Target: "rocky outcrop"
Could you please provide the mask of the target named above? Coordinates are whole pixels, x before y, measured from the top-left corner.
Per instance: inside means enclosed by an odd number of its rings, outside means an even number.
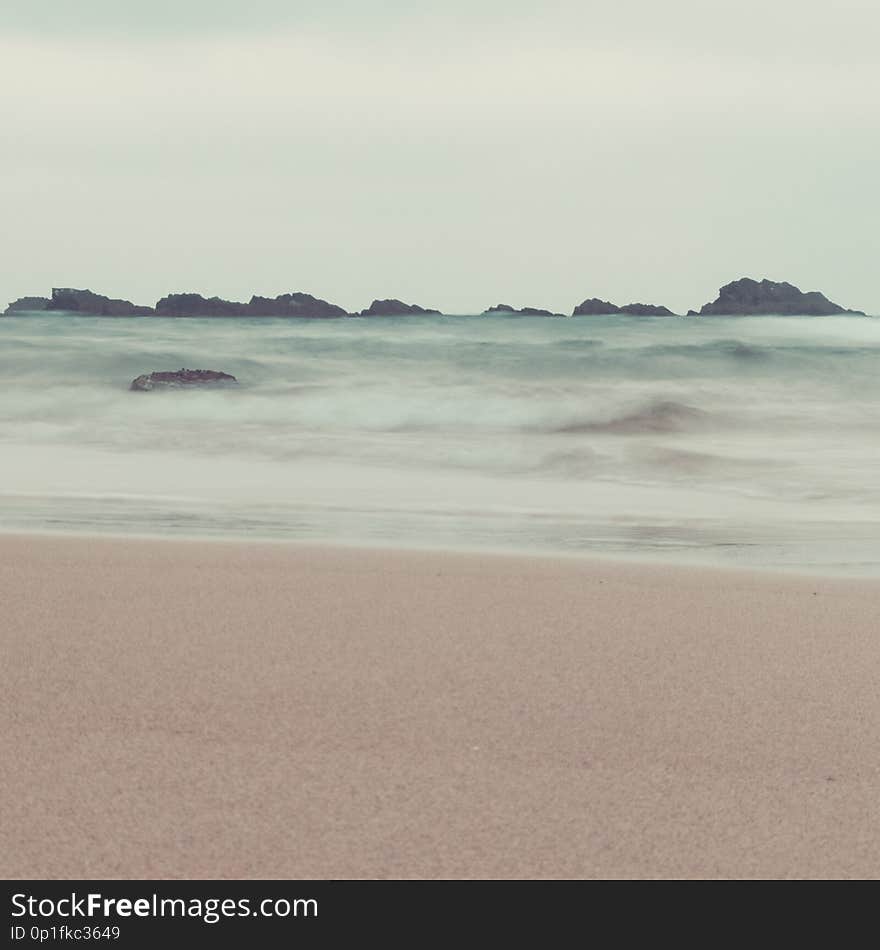
[[[586,315],[605,315],[620,313],[620,308],[610,302],[601,300],[597,298],[589,298],[574,308],[573,312],[573,316]]]
[[[485,315],[494,314],[507,314],[527,316],[562,316],[562,315],[543,309],[528,307],[518,309],[506,304],[499,304],[489,308],[483,312]]]
[[[415,304],[408,304],[396,299],[385,299],[383,300],[374,300],[369,308],[361,311],[358,315],[363,317],[372,316],[393,316],[412,315],[439,314],[440,310],[427,309]]]
[[[54,288],[51,299],[40,297],[24,297],[10,304],[7,313],[35,310],[65,311],[98,316],[228,317],[260,316],[317,318],[344,317],[348,315],[343,308],[306,293],[285,293],[274,298],[252,296],[248,303],[227,300],[217,297],[207,298],[197,293],[180,293],[170,294],[160,299],[155,308],[136,306],[128,301],[112,299],[86,290],[67,288]]]
[[[637,303],[631,303],[620,308],[620,313],[625,314],[639,316],[674,316],[675,314],[665,306]]]
[[[45,297],[27,296],[18,299],[10,303],[5,310],[5,314],[46,311],[51,299]]]
[[[504,304],[497,304],[483,311],[484,314],[503,313],[517,313],[516,309],[510,305]]]
[[[150,391],[154,389],[169,389],[186,388],[198,386],[212,386],[237,384],[237,379],[233,376],[223,372],[208,370],[196,370],[183,368],[177,371],[164,371],[141,375],[131,382],[130,391]]]
[[[196,293],[177,293],[167,295],[159,300],[156,305],[156,315],[166,317],[230,317],[245,316],[247,308],[244,303],[228,301],[218,297],[206,298]]]
[[[355,314],[349,314],[341,307],[303,292],[285,293],[272,298],[255,295],[246,303],[192,293],[174,293],[161,298],[154,308],[136,305],[126,300],[107,297],[87,289],[53,288],[51,298],[32,296],[19,298],[8,305],[4,314],[50,311],[79,313],[83,315],[125,317],[155,315],[169,317],[283,317],[316,319],[352,316],[398,316],[440,314],[439,310],[427,308],[393,299],[374,300],[369,307]],[[723,315],[804,315],[865,314],[861,311],[847,309],[833,302],[817,291],[803,292],[791,283],[743,278],[721,287],[716,300],[703,306],[699,312],[688,310],[688,316]],[[573,316],[592,315],[675,316],[666,306],[640,303],[633,303],[621,306],[596,298],[588,298],[573,308]],[[531,316],[562,316],[549,310],[529,307],[516,308],[500,302],[483,313]]]
[[[638,303],[633,303],[620,307],[612,303],[595,298],[589,298],[574,308],[573,316],[586,315],[606,315],[621,314],[639,316],[674,316],[673,312],[664,306]]]
[[[766,280],[757,281],[750,278],[742,278],[720,288],[718,298],[713,302],[705,304],[700,311],[700,315],[797,315],[818,316],[848,313],[864,315],[859,311],[848,310],[832,302],[818,291],[804,292],[790,283]]]
[[[136,305],[126,300],[109,298],[86,289],[82,290],[70,288],[53,288],[51,299],[45,308],[48,311],[60,311],[73,312],[93,316],[141,316],[154,314],[153,308]]]
[[[267,298],[259,296],[253,296],[246,308],[248,315],[262,316],[298,317],[315,319],[345,317],[347,313],[343,308],[306,293],[295,292],[278,296],[274,298]]]
[[[158,301],[156,307],[156,315],[170,317],[244,317],[251,316],[319,318],[342,317],[347,315],[344,309],[309,294],[296,292],[280,295],[274,298],[252,296],[248,303],[230,301],[217,297],[206,298],[198,293],[169,294]]]

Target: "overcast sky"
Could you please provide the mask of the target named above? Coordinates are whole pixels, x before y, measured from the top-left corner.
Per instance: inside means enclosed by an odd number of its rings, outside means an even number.
[[[0,10],[0,292],[2,301],[70,284],[148,304],[169,291],[190,290],[232,298],[303,290],[357,310],[376,297],[394,296],[453,312],[474,312],[499,302],[568,310],[585,297],[662,303],[682,312],[714,298],[719,285],[744,275],[786,279],[852,307],[880,313],[880,189],[877,182],[880,159],[880,4],[875,0],[579,0],[575,2],[297,2],[293,0],[3,0]]]

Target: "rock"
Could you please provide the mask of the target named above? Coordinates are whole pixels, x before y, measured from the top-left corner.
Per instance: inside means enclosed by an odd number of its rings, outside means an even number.
[[[620,313],[624,314],[640,316],[674,316],[673,312],[664,306],[638,303],[632,303],[620,308]]]
[[[53,288],[52,299],[41,297],[24,297],[9,304],[6,313],[33,311],[64,311],[99,316],[143,316],[154,315],[180,317],[217,317],[266,316],[322,318],[348,316],[343,308],[306,293],[290,293],[271,298],[253,296],[248,304],[224,300],[218,297],[206,298],[196,293],[170,294],[159,300],[155,308],[137,306],[125,300],[112,299],[86,290],[67,288]]]
[[[698,312],[690,308],[687,312],[687,316],[699,316]]]
[[[507,304],[499,304],[485,310],[483,314],[509,314],[527,316],[562,316],[562,315],[543,309],[529,307],[525,307],[518,310]]]
[[[396,299],[385,299],[383,300],[374,300],[370,307],[360,312],[358,316],[389,316],[435,314],[440,314],[439,310],[423,308],[415,304],[408,304]]]
[[[196,293],[170,294],[157,301],[156,310],[158,315],[172,317],[242,317],[249,316],[318,318],[343,317],[347,315],[344,309],[308,294],[298,292],[279,295],[275,299],[253,295],[248,303],[230,301],[217,297],[206,298]]]
[[[743,278],[720,287],[719,296],[714,302],[705,304],[700,311],[700,315],[805,315],[816,316],[848,313],[863,315],[860,311],[848,310],[832,302],[819,292],[803,292],[788,282],[776,282],[765,279],[759,282],[750,278]]]
[[[48,311],[68,311],[93,316],[135,316],[150,315],[154,312],[152,308],[136,305],[126,300],[109,298],[89,291],[70,288],[52,288],[52,298],[44,309]]]
[[[245,316],[248,307],[243,303],[227,301],[218,297],[206,298],[196,293],[168,294],[156,303],[156,314],[165,317],[228,317]]]
[[[607,301],[603,301],[597,298],[590,298],[575,307],[573,311],[573,316],[584,315],[603,315],[616,314],[620,312],[620,308],[613,304]]]
[[[262,316],[273,316],[315,318],[334,318],[347,316],[347,312],[342,308],[309,294],[296,292],[280,295],[274,298],[267,298],[259,296],[253,296],[247,306],[247,315]]]
[[[45,297],[31,296],[25,296],[8,304],[5,314],[46,311],[51,299]]]
[[[620,314],[640,316],[674,316],[673,312],[663,306],[638,303],[632,303],[621,307],[594,297],[583,302],[574,308],[573,315],[605,315]]]
[[[226,385],[237,384],[237,380],[234,376],[218,371],[182,368],[178,371],[164,371],[141,375],[131,382],[130,391],[150,391],[156,388],[172,389],[199,386]]]
[[[561,314],[555,313],[545,309],[527,307],[519,309],[518,313],[527,316],[564,316]]]

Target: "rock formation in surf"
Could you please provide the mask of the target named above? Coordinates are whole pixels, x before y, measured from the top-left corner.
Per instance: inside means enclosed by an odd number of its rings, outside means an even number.
[[[229,317],[244,316],[246,311],[246,305],[239,302],[228,301],[218,297],[206,298],[197,293],[174,293],[161,298],[156,305],[156,315],[166,317]]]
[[[306,293],[286,293],[273,298],[252,296],[248,303],[228,301],[218,297],[207,298],[197,293],[174,293],[161,298],[155,308],[135,305],[126,300],[112,299],[91,291],[68,288],[54,288],[50,298],[32,296],[20,298],[8,305],[6,313],[37,311],[75,312],[83,315],[100,316],[234,317],[263,316],[318,318],[343,317],[349,315],[343,308]]]
[[[26,296],[9,303],[4,314],[45,311],[50,303],[50,299],[45,297],[31,296]]]
[[[259,296],[252,296],[247,308],[248,315],[261,316],[275,316],[313,318],[314,319],[344,317],[348,314],[343,308],[306,293],[296,292],[277,296],[273,298],[267,298]]]
[[[136,305],[127,300],[110,298],[87,289],[53,288],[51,298],[27,295],[8,304],[4,314],[50,311],[69,312],[92,316],[241,317],[339,318],[349,316],[394,316],[440,314],[438,310],[405,303],[397,299],[374,300],[368,308],[349,314],[341,307],[307,293],[297,292],[281,294],[273,298],[255,295],[246,303],[192,293],[173,293],[161,298],[154,307]],[[717,299],[704,305],[700,311],[689,310],[687,316],[730,315],[817,315],[851,314],[864,315],[862,311],[847,309],[831,301],[818,291],[804,292],[790,283],[742,278],[721,287]],[[675,316],[669,308],[656,304],[632,303],[622,306],[596,298],[588,298],[573,308],[573,316],[593,315]],[[501,303],[487,309],[483,314],[535,316],[562,316],[549,310],[531,307],[515,308],[508,304]]]
[[[484,311],[484,315],[497,314],[508,314],[528,316],[563,316],[560,314],[544,309],[529,307],[525,307],[518,309],[506,304],[501,303],[491,307]]]
[[[674,316],[673,312],[664,306],[639,303],[633,303],[620,307],[612,303],[595,298],[590,298],[575,307],[573,311],[573,316],[586,315],[607,315],[620,314],[640,316]]]
[[[757,281],[750,278],[741,278],[720,288],[718,298],[713,302],[705,304],[700,311],[700,315],[797,315],[818,316],[848,313],[863,315],[861,311],[848,310],[832,302],[818,291],[804,292],[790,283],[766,280]]]
[[[131,391],[150,391],[154,389],[172,389],[199,386],[226,385],[237,384],[237,378],[227,373],[212,370],[190,369],[183,368],[177,371],[161,371],[142,375],[133,380],[130,386]]]
[[[295,292],[280,295],[274,298],[252,296],[248,303],[227,300],[217,297],[206,298],[198,293],[171,294],[159,300],[156,306],[156,313],[161,316],[176,317],[244,317],[251,316],[319,318],[342,317],[347,315],[344,309],[310,294]]]
[[[363,317],[372,316],[393,316],[410,315],[439,314],[440,310],[427,309],[415,304],[407,304],[397,299],[373,300],[369,308],[361,311],[358,315]]]
[[[86,289],[82,290],[70,288],[52,288],[52,296],[45,309],[49,311],[65,311],[97,316],[142,316],[154,314],[153,308],[134,304],[126,300],[109,298]]]
[[[607,301],[603,301],[597,298],[590,298],[583,301],[573,309],[573,316],[586,315],[606,315],[619,313],[619,307]]]
[[[660,305],[637,303],[631,303],[620,308],[620,313],[625,314],[639,316],[674,316],[674,312],[664,306]]]

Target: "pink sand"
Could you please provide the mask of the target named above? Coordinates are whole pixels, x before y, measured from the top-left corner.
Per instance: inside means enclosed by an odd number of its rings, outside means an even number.
[[[0,713],[0,876],[18,878],[656,877],[877,877],[880,861],[880,583],[536,558],[305,548],[286,545],[8,537],[0,541]]]

